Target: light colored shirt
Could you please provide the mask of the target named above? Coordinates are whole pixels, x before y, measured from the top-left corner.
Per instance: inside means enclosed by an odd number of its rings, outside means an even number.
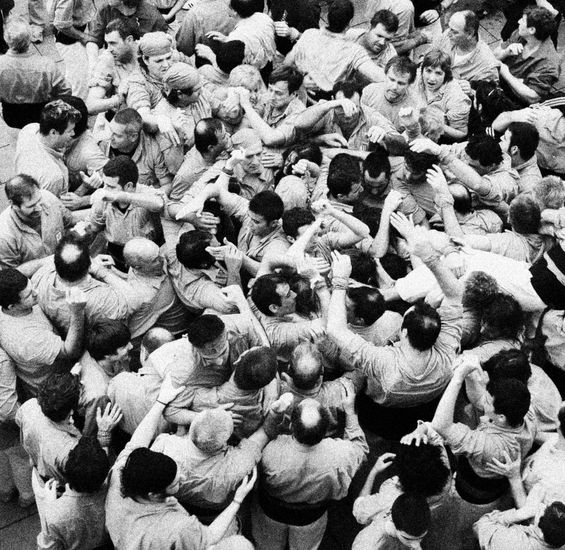
[[[80,170],[89,175],[100,170],[109,160],[99,147],[90,130],[86,130],[78,139],[74,140],[69,148],[65,151],[64,156],[65,163],[68,169],[70,177],[80,178]]]
[[[17,411],[19,407],[17,391],[16,390],[17,377],[15,364],[2,348],[0,348],[0,422],[9,422],[14,420]]]
[[[196,3],[191,9],[187,11],[185,16],[176,35],[177,49],[188,56],[192,56],[195,52],[195,46],[200,43],[211,46],[211,42],[205,35],[211,31],[218,31],[227,36],[232,31],[235,23],[229,8],[229,3],[224,0],[204,0]]]
[[[130,312],[129,305],[125,296],[109,285],[87,275],[86,279],[76,286],[84,293],[86,301],[85,312],[85,323],[91,324],[101,320],[112,319],[121,320],[127,322]],[[65,298],[67,290],[58,283],[54,263],[50,262],[35,273],[32,279],[32,283],[37,293],[39,304],[41,308],[61,333],[66,334],[69,328],[70,320],[70,311]]]
[[[202,451],[194,444],[190,436],[180,437],[174,435],[160,434],[150,448],[154,451],[163,453],[173,458],[179,467],[182,479],[179,491],[176,496],[181,501],[193,506],[218,510],[225,507],[243,478],[248,474],[259,461],[261,457],[261,448],[253,441],[244,438],[237,446],[227,446],[216,453],[211,454]]]
[[[506,525],[497,521],[495,515],[499,511],[495,511],[485,515],[474,524],[473,529],[478,539],[481,549],[488,550],[555,550],[555,547],[547,544],[543,539],[543,535],[540,529],[534,525]]]
[[[308,75],[315,83],[319,89],[328,92],[332,90],[334,84],[356,70],[366,62],[372,61],[364,48],[346,38],[344,34],[332,33],[325,29],[306,29],[286,58],[285,63],[295,67],[304,75]]]
[[[464,234],[473,234],[484,235],[490,233],[498,233],[502,231],[503,223],[499,216],[496,213],[489,209],[477,209],[465,215],[458,215],[458,221]]]
[[[536,151],[537,159],[540,167],[560,173],[565,173],[565,118],[560,110],[543,106],[536,110],[536,117],[534,123],[540,135],[540,142]]]
[[[490,243],[490,252],[502,255],[521,262],[533,263],[542,256],[545,251],[551,246],[549,238],[545,236],[536,234],[530,234],[526,235],[507,230],[501,233],[486,235]]]
[[[88,24],[95,14],[95,9],[93,3],[87,0],[55,0],[51,7],[51,15],[53,24],[57,30],[69,29],[75,27],[81,27]]]
[[[71,89],[64,76],[57,65],[51,58],[34,53],[31,48],[25,53],[16,53],[10,50],[0,57],[0,99],[8,103],[22,104],[29,103],[41,103],[50,101],[60,95],[71,94]]]
[[[20,428],[22,444],[38,471],[39,475],[45,478],[54,478],[64,484],[64,478],[62,473],[68,454],[76,445],[81,435],[77,428],[71,423],[60,422],[56,423],[45,416],[41,410],[37,399],[33,398],[27,401],[21,406],[16,415],[16,422]]]
[[[276,52],[274,23],[268,14],[256,12],[249,17],[240,19],[236,23],[234,28],[228,36],[228,41],[233,40],[241,40],[245,45],[245,52],[244,63],[252,65],[261,70],[274,58]]]
[[[67,487],[64,493],[55,501],[46,503],[43,509],[44,513],[45,526],[39,538],[38,550],[52,550],[61,548],[67,550],[92,550],[101,546],[107,539],[105,527],[105,509],[106,487],[93,494],[79,493]]]
[[[40,386],[53,371],[53,365],[57,357],[63,348],[64,343],[45,314],[37,304],[29,315],[18,317],[9,315],[0,311],[0,345],[8,355],[15,362],[16,374],[25,387],[32,395],[36,395]]]
[[[518,173],[520,177],[519,186],[519,193],[533,191],[537,184],[541,181],[542,177],[537,161],[535,153],[534,156],[520,165],[515,167],[515,169]]]
[[[461,306],[447,305],[440,308],[441,330],[435,343],[427,356],[423,357],[421,364],[416,365],[408,359],[401,344],[397,343],[391,346],[377,347],[368,342],[359,335],[348,333],[337,342],[340,348],[351,354],[355,359],[355,367],[361,370],[367,378],[366,394],[378,404],[393,407],[409,407],[428,402],[439,396],[445,388],[452,376],[451,366],[460,344],[461,330],[459,323],[461,316]]]
[[[131,453],[136,447],[129,442],[117,459],[110,473],[108,493],[106,504],[106,526],[116,548],[120,550],[130,550],[174,548],[180,550],[205,550],[208,546],[208,528],[202,525],[196,518],[187,513],[174,497],[168,497],[162,502],[140,503],[128,497],[123,497],[121,493],[121,474]]]
[[[478,426],[474,430],[461,423],[454,423],[444,435],[445,442],[451,449],[454,454],[466,456],[473,471],[482,478],[499,478],[485,467],[495,458],[504,461],[504,453],[508,453],[514,461],[518,456],[525,457],[531,448],[537,432],[537,422],[532,408],[526,415],[523,424],[516,428],[508,428],[500,427],[489,421],[487,417],[482,417]]]
[[[320,503],[330,500],[338,500],[346,496],[353,478],[369,450],[364,434],[356,419],[350,419],[350,424],[346,427],[344,440],[327,438],[313,446],[300,445],[291,435],[280,435],[265,447],[260,464],[260,482],[268,494],[286,503]]]
[[[397,52],[392,43],[388,42],[382,50],[378,54],[364,46],[364,39],[366,35],[371,30],[367,29],[351,28],[346,33],[346,38],[358,44],[364,48],[373,62],[380,67],[384,69],[388,61],[397,55]]]
[[[378,112],[394,125],[397,131],[404,131],[404,126],[399,122],[398,113],[402,108],[411,107],[418,113],[420,107],[424,105],[423,101],[416,92],[415,85],[409,86],[406,94],[395,102],[390,101],[385,97],[386,83],[384,82],[370,84],[363,89],[361,99],[361,103]]]
[[[15,172],[25,174],[33,177],[39,184],[41,188],[51,192],[57,197],[67,192],[69,184],[69,173],[64,161],[63,152],[54,150],[44,145],[40,138],[38,123],[32,123],[25,126],[20,132],[17,140],[15,156]]]
[[[46,190],[42,190],[41,234],[25,223],[17,216],[12,207],[8,207],[0,213],[0,268],[17,267],[29,261],[43,258],[53,253],[65,230],[73,225],[73,218],[71,212],[63,206],[61,202],[52,194]]]

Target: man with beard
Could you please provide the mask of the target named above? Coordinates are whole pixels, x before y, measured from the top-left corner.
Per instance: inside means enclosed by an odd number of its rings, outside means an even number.
[[[86,103],[90,114],[96,114],[110,110],[117,110],[123,98],[117,93],[120,83],[126,80],[138,67],[136,56],[136,42],[139,38],[139,29],[138,24],[127,19],[120,19],[110,21],[104,31],[104,40],[108,48],[101,52],[92,71],[92,77]]]

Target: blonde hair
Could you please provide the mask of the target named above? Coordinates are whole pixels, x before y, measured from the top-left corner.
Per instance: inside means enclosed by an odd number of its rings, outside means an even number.
[[[28,22],[20,17],[10,17],[6,23],[4,33],[5,41],[11,50],[17,53],[23,53],[27,51],[31,42],[31,28]]]

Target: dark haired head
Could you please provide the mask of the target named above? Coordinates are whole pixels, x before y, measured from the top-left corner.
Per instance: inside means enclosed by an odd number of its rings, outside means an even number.
[[[482,122],[485,127],[490,125],[501,113],[521,109],[520,105],[509,98],[497,83],[489,81],[478,81],[475,86],[475,96],[476,106],[480,114]]]
[[[524,327],[524,316],[522,308],[517,300],[511,296],[503,293],[498,293],[491,297],[489,303],[485,308],[482,317],[483,328],[482,329],[482,334],[484,338],[493,339],[499,339],[503,338],[514,339],[518,339]]]
[[[60,422],[66,419],[72,411],[77,409],[80,395],[80,381],[77,377],[69,373],[51,374],[41,385],[38,392],[37,400],[44,415],[54,422]]]
[[[296,207],[284,212],[282,223],[283,230],[287,236],[296,239],[298,236],[299,229],[304,226],[310,226],[315,220],[315,218],[311,211],[306,208]]]
[[[300,443],[307,446],[312,446],[316,445],[322,441],[326,435],[329,427],[329,414],[327,409],[317,401],[313,399],[307,398],[294,407],[291,416],[292,435]]]
[[[348,255],[351,259],[352,271],[350,277],[357,282],[375,287],[378,286],[378,279],[376,269],[376,262],[373,256],[356,248],[342,250],[342,254]]]
[[[378,144],[363,161],[362,167],[364,175],[366,173],[372,178],[377,178],[380,174],[385,173],[389,177],[391,172],[391,168],[388,151],[381,145]]]
[[[264,8],[264,0],[230,0],[230,6],[236,13],[239,17],[243,18],[247,18],[251,16],[255,13],[259,13],[263,12]]]
[[[495,354],[486,361],[483,365],[484,371],[488,373],[490,381],[501,378],[514,378],[526,385],[532,373],[530,363],[526,354],[520,350],[514,349],[507,349]]]
[[[563,502],[555,501],[547,506],[543,514],[539,519],[538,526],[542,533],[546,543],[552,547],[561,548],[565,543],[565,505]]]
[[[462,215],[470,214],[473,210],[472,197],[468,189],[463,185],[459,183],[452,183],[448,185],[451,196],[452,195],[454,202],[454,211]]]
[[[70,124],[76,124],[81,118],[80,112],[70,105],[61,99],[57,99],[46,104],[41,112],[39,122],[39,131],[42,136],[47,136],[52,129],[57,133],[62,134],[66,131]]]
[[[522,159],[526,161],[530,159],[535,155],[539,142],[539,133],[536,127],[532,124],[525,122],[512,122],[507,129],[510,131],[511,136],[509,145],[509,149],[516,146]]]
[[[444,73],[444,82],[448,82],[452,80],[453,77],[452,72],[452,61],[449,55],[441,50],[437,49],[432,49],[424,57],[421,64],[422,73],[426,67],[441,69]]]
[[[273,70],[270,75],[268,81],[269,84],[274,84],[280,81],[287,82],[289,95],[300,90],[303,80],[303,75],[295,69],[287,65],[281,65]]]
[[[335,98],[338,92],[342,92],[345,98],[351,99],[356,93],[361,95],[362,91],[362,86],[357,80],[353,79],[347,79],[343,80],[340,80],[335,83],[332,90],[332,93]]]
[[[358,287],[348,288],[347,297],[352,303],[352,314],[355,319],[361,319],[365,326],[370,326],[376,322],[385,312],[385,304],[384,299],[380,291],[374,288],[364,286]]]
[[[431,524],[431,516],[429,506],[426,499],[422,496],[409,494],[406,493],[399,496],[394,502],[391,509],[391,513],[392,521],[396,529],[413,537],[423,537],[427,532]]]
[[[530,195],[522,192],[511,201],[509,209],[509,222],[513,230],[517,233],[525,235],[538,233],[541,220],[541,210],[537,201]]]
[[[239,389],[246,391],[257,391],[264,387],[272,381],[276,375],[278,366],[276,353],[272,347],[261,346],[249,350],[240,356],[234,366],[234,382]]]
[[[174,482],[177,472],[177,464],[173,459],[164,454],[152,451],[145,447],[141,447],[133,450],[129,456],[124,467],[121,472],[121,493],[124,498],[130,498],[134,499],[138,497],[147,499],[152,494],[164,497],[167,493],[167,488]]]
[[[330,162],[328,170],[327,186],[331,196],[337,198],[342,197],[346,197],[350,194],[354,184],[360,183],[362,178],[359,161],[354,157],[345,153],[339,153]]]
[[[524,15],[526,16],[527,28],[535,28],[534,37],[541,41],[543,41],[550,37],[556,27],[555,17],[547,8],[534,6],[536,7],[529,7],[524,10]]]
[[[268,316],[274,316],[274,312],[272,311],[270,306],[281,306],[282,304],[281,296],[277,293],[277,287],[280,285],[290,284],[287,278],[275,273],[271,273],[262,276],[256,279],[251,290],[251,299],[260,312]]]
[[[72,234],[67,234],[61,239],[56,248],[54,254],[54,262],[57,275],[65,282],[76,282],[87,276],[91,263],[88,246],[84,240],[76,237]]]
[[[377,234],[380,223],[382,209],[372,205],[369,198],[366,203],[363,195],[360,200],[353,205],[352,215],[364,223],[369,227],[369,235],[374,238]]]
[[[95,437],[82,436],[79,440],[76,446],[70,451],[65,463],[63,470],[64,477],[70,488],[80,493],[95,493],[100,490],[110,470],[110,465],[108,457]]]
[[[229,75],[234,68],[242,64],[245,57],[245,43],[239,40],[231,40],[226,42],[218,42],[216,46],[216,64],[221,71]]]
[[[330,4],[328,8],[327,21],[328,19],[328,31],[335,33],[341,33],[346,30],[354,16],[354,6],[350,0],[333,0]]]
[[[445,487],[450,475],[450,470],[444,461],[441,446],[426,444],[415,445],[415,444],[400,446],[395,458],[394,463],[398,470],[398,476],[402,489],[406,493],[416,494],[426,498],[440,494]]]
[[[515,428],[521,426],[529,409],[531,401],[530,393],[526,385],[514,378],[496,378],[487,382],[487,391],[491,395],[495,414],[504,415],[509,426]]]
[[[285,150],[282,155],[283,159],[283,171],[284,175],[292,175],[292,167],[300,160],[305,159],[310,161],[319,166],[322,164],[323,156],[319,146],[310,142],[301,142]]]
[[[194,132],[195,142],[195,148],[202,154],[208,153],[210,148],[214,148],[219,144],[217,134],[222,132],[222,122],[214,118],[203,118],[196,124]]]
[[[465,150],[470,159],[478,161],[483,168],[487,168],[499,165],[503,161],[502,151],[498,142],[493,137],[486,135],[477,135],[471,136]]]
[[[126,184],[131,183],[136,186],[138,181],[139,175],[138,169],[136,163],[129,157],[125,155],[119,155],[107,161],[102,170],[104,175],[113,178],[118,177],[118,183],[123,188]]]
[[[384,270],[392,279],[397,280],[401,278],[406,276],[408,272],[408,262],[403,258],[397,254],[391,252],[387,252],[380,260],[381,266]]]
[[[90,355],[98,362],[108,356],[115,355],[118,349],[127,346],[131,338],[131,334],[127,325],[120,320],[104,319],[89,325],[89,329],[86,335],[86,348]]]
[[[409,150],[405,155],[405,165],[410,174],[409,177],[411,183],[425,181],[425,177],[428,170],[438,163],[437,156],[426,153],[420,153]]]
[[[425,351],[431,349],[436,341],[441,329],[441,319],[437,311],[431,306],[422,301],[418,301],[405,314],[403,320],[402,329],[406,329],[409,344],[418,351]]]
[[[75,122],[75,126],[74,130],[75,138],[80,136],[86,131],[88,124],[88,116],[89,116],[87,107],[85,103],[81,98],[71,95],[61,95],[56,98],[63,101],[78,112],[79,116]]]
[[[120,36],[122,40],[126,40],[130,35],[136,42],[140,37],[140,32],[139,25],[135,19],[123,18],[119,17],[110,21],[106,26],[104,30],[104,34],[107,35],[113,32],[117,32]]]
[[[417,73],[417,65],[409,58],[405,56],[395,56],[389,60],[385,66],[385,74],[392,70],[395,73],[399,75],[409,75],[409,83],[413,83],[415,81]]]
[[[117,124],[126,126],[126,133],[131,134],[139,135],[142,129],[143,125],[143,120],[141,116],[137,110],[130,108],[126,108],[117,112],[113,120]]]
[[[201,230],[193,230],[182,233],[176,246],[176,255],[179,262],[188,269],[198,269],[207,268],[211,266],[215,263],[215,259],[206,250],[212,240],[212,234]]]
[[[462,300],[462,305],[479,313],[488,307],[493,297],[499,293],[499,288],[497,282],[492,276],[481,271],[477,271],[471,273],[464,283],[464,288]]]
[[[267,224],[280,219],[283,215],[284,211],[284,204],[281,198],[273,191],[265,190],[267,191],[262,191],[253,196],[249,203],[249,210],[264,218]]]
[[[20,293],[25,290],[29,282],[28,278],[15,268],[6,268],[1,270],[0,271],[0,307],[8,309],[7,308],[20,302]]]
[[[388,33],[397,33],[399,26],[399,20],[397,15],[391,11],[387,9],[383,9],[375,12],[375,13],[371,19],[370,24],[371,28],[375,28],[380,23]]]
[[[190,343],[195,347],[200,348],[207,344],[212,342],[220,337],[225,332],[225,325],[221,319],[218,316],[210,314],[204,314],[193,321],[187,328],[187,336]]]

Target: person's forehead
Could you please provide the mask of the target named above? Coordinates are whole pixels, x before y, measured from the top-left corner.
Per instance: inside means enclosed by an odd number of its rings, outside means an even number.
[[[260,154],[262,151],[262,144],[259,142],[258,142],[250,144],[246,149],[245,152],[245,156],[248,157],[254,156]]]
[[[152,56],[148,57],[149,60],[156,63],[166,60],[170,59],[172,56],[172,52],[170,52],[165,54],[156,56]]]
[[[268,89],[272,91],[284,92],[288,92],[288,82],[284,80],[279,80],[268,85]]]
[[[284,297],[285,296],[289,293],[290,289],[290,287],[288,283],[278,283],[276,287],[276,291],[279,295]]]
[[[448,24],[449,28],[455,31],[463,31],[465,26],[465,17],[459,14],[454,14],[450,19]]]
[[[22,206],[32,206],[39,202],[41,199],[41,194],[39,189],[35,189],[30,197],[25,197],[22,202]]]
[[[121,37],[118,31],[112,31],[106,34],[105,35],[105,40],[107,43],[110,42],[122,42],[124,41]]]
[[[407,83],[409,82],[410,78],[410,74],[405,72],[401,72],[396,69],[397,68],[391,67],[386,74],[387,77],[398,82]]]
[[[117,134],[121,133],[125,133],[126,129],[126,126],[117,122],[113,119],[110,123],[110,127],[112,132]]]
[[[381,36],[379,37],[388,38],[393,37],[395,33],[387,31],[387,30],[382,23],[377,23],[377,25],[369,31],[371,34]]]
[[[119,176],[113,176],[115,177],[109,176],[103,173],[102,176],[102,177],[104,184],[111,185],[118,184],[119,180]]]
[[[360,100],[360,96],[358,92],[356,90],[350,98],[346,98],[354,102],[356,102]],[[335,97],[337,99],[341,99],[346,97],[343,91],[339,90],[340,91],[336,92]]]

